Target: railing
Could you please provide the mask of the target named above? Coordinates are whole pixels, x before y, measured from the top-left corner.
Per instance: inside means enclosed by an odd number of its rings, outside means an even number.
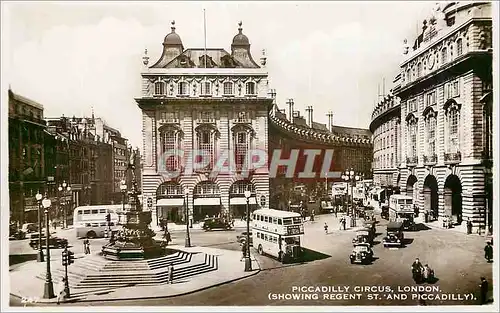
[[[460,152],[457,152],[453,153],[445,153],[444,156],[444,160],[446,164],[448,164],[459,163],[461,160],[461,154]]]
[[[216,119],[214,118],[199,118],[201,119],[197,119],[197,123],[205,123],[214,124],[216,123]]]
[[[438,163],[437,162],[437,155],[435,154],[431,154],[433,155],[426,155],[423,157],[423,161],[425,165],[434,164]]]
[[[418,161],[418,157],[417,156],[413,156],[411,157],[407,157],[406,161],[407,165],[411,166],[412,165],[417,165]]]
[[[159,122],[161,124],[179,124],[179,119],[177,118],[170,118],[166,119],[159,119],[158,123]]]
[[[249,124],[251,123],[251,119],[245,118],[235,118],[234,120],[233,118],[233,123],[238,124]]]

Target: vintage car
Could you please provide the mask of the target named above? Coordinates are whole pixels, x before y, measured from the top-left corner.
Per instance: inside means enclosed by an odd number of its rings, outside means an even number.
[[[49,239],[49,246],[53,248],[64,248],[68,245],[68,241],[67,239],[54,236],[50,236]],[[29,244],[34,250],[38,249],[39,243],[39,233],[32,233],[30,237],[30,241]],[[42,248],[46,248],[46,238],[44,233],[42,236]]]
[[[376,220],[366,220],[365,222],[364,220],[363,226],[364,228],[369,229],[372,234],[373,237],[375,237],[376,231]]]
[[[237,242],[241,244],[245,243],[247,239],[247,232],[243,232],[239,235],[237,235]],[[249,237],[250,242],[250,246],[252,246],[253,245],[252,232],[250,232]]]
[[[364,228],[366,229],[361,229],[356,232],[356,236],[352,239],[352,243],[355,245],[359,243],[367,243],[371,245],[373,245],[373,237],[371,231],[371,230]]]
[[[350,260],[351,264],[357,263],[364,264],[368,264],[372,262],[373,260],[373,252],[370,245],[367,243],[359,243],[354,245],[353,249],[350,255]]]
[[[399,213],[396,220],[399,222],[401,222],[403,225],[403,229],[406,230],[416,230],[416,224],[414,220],[414,215],[411,213]]]
[[[202,228],[206,231],[214,229],[221,229],[228,230],[232,228],[232,225],[230,221],[222,218],[206,218],[204,221],[203,226]]]
[[[26,234],[22,229],[18,229],[16,224],[10,224],[9,227],[9,240],[21,240],[26,238]]]
[[[403,223],[399,222],[389,222],[387,225],[387,234],[383,239],[383,243],[384,247],[403,247],[404,243]]]

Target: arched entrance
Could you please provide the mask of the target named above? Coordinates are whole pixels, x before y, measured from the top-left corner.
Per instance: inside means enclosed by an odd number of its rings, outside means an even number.
[[[193,219],[195,222],[202,220],[206,217],[215,217],[221,214],[221,198],[220,191],[218,186],[215,182],[209,181],[202,181],[195,186],[193,195],[194,201]]]
[[[418,180],[417,180],[416,176],[412,175],[410,175],[407,180],[406,193],[407,195],[412,197],[414,204],[418,199],[418,193],[417,186],[416,184]]]
[[[460,180],[457,175],[449,175],[445,182],[444,189],[444,201],[445,215],[451,216],[454,222],[458,224],[462,224],[462,188]]]
[[[165,182],[159,186],[156,192],[156,214],[158,223],[162,220],[170,222],[184,222],[185,211],[184,210],[186,204],[184,200],[184,195],[182,187],[178,182]]]
[[[247,189],[251,192],[251,196],[249,200],[250,208],[251,212],[256,208],[257,204],[256,199],[255,188],[253,184],[248,180],[241,180],[234,182],[230,189],[229,199],[230,211],[232,218],[242,218],[246,216],[246,205],[247,203],[244,193]]]
[[[425,180],[423,185],[424,201],[424,211],[430,213],[434,220],[438,218],[438,185],[436,177],[432,175],[428,175]]]

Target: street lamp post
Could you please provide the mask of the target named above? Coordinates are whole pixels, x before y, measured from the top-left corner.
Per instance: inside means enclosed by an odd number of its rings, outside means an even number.
[[[67,228],[67,210],[70,204],[69,200],[68,202],[67,200],[63,209],[64,220],[63,224],[64,228]],[[63,189],[66,189],[68,195],[71,195],[71,187],[64,181],[62,185]]]
[[[58,192],[57,205],[57,213],[55,219],[60,218],[61,210],[62,207],[61,202],[61,194],[63,190],[63,189],[62,185],[59,185],[58,189],[57,187]]]
[[[189,190],[186,188],[184,192],[185,199],[184,197],[185,211],[186,229],[185,247],[191,247],[191,243],[189,229],[189,221],[188,202]]]
[[[38,225],[39,241],[38,246],[37,261],[40,262],[44,262],[44,257],[42,249],[42,235],[41,237],[42,229],[42,219],[41,214],[42,210],[42,200],[43,196],[42,196],[39,191],[35,196],[36,199],[38,204]]]
[[[344,175],[342,175],[342,179],[349,183],[351,186],[351,227],[355,227],[356,225],[356,211],[354,207],[354,199],[353,188],[356,181],[360,180],[360,176],[355,174],[355,172],[351,169],[345,171]]]
[[[122,180],[120,185],[120,189],[122,193],[122,211],[125,211],[125,196],[127,188],[126,181],[124,180]]]
[[[246,235],[246,243],[245,264],[245,272],[253,271],[252,270],[252,268],[250,254],[250,218],[249,201],[251,194],[252,193],[248,190],[244,191],[244,195],[246,199],[246,220],[247,224]]]
[[[48,299],[55,297],[53,288],[53,284],[51,276],[50,265],[50,241],[49,218],[49,209],[51,205],[51,199],[45,198],[42,202],[45,211],[46,227],[46,277],[44,289],[44,293],[43,298]]]

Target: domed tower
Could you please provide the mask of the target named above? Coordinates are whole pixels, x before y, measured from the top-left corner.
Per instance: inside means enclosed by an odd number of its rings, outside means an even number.
[[[242,24],[241,20],[238,24],[239,26],[238,30],[238,34],[234,36],[231,47],[231,54],[233,58],[243,65],[243,67],[252,68],[258,68],[260,67],[253,59],[250,52],[250,45],[248,37],[242,33]]]
[[[171,21],[171,33],[167,34],[164,39],[163,46],[163,51],[161,56],[159,60],[151,67],[154,68],[160,68],[164,67],[171,61],[176,57],[182,53],[184,49],[180,36],[175,32],[175,21]]]

